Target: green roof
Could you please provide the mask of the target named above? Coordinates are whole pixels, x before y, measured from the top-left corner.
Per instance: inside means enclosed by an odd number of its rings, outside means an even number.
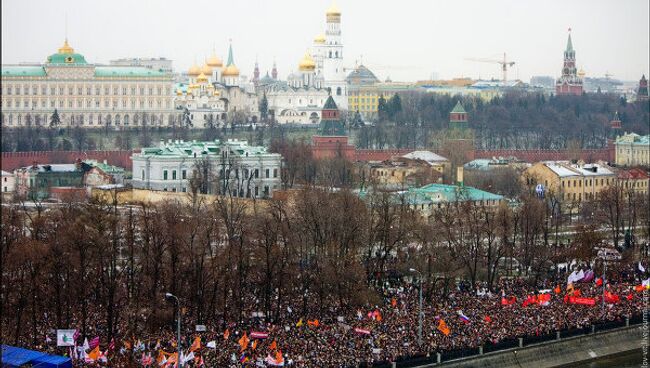
[[[98,77],[159,77],[168,75],[164,71],[160,70],[156,70],[144,67],[132,67],[110,66],[97,66],[95,69],[95,76]]]
[[[462,105],[460,101],[459,100],[451,112],[452,113],[466,113],[466,112]]]
[[[412,192],[427,196],[435,202],[450,202],[468,200],[476,201],[479,200],[502,200],[504,197],[500,195],[494,194],[471,187],[439,184],[430,184],[419,188],[409,190]]]
[[[330,94],[323,107],[323,109],[334,110],[338,109],[338,108],[334,100]]]
[[[566,52],[573,52],[573,49],[571,35],[569,32],[567,43],[566,50]]]
[[[35,77],[36,76],[45,76],[46,74],[44,68],[41,66],[2,66],[2,73],[1,73],[3,77],[8,76],[14,77],[21,76]]]
[[[87,63],[83,55],[76,53],[58,53],[50,55],[47,59],[47,63],[53,64],[76,65],[83,64],[87,64]]]

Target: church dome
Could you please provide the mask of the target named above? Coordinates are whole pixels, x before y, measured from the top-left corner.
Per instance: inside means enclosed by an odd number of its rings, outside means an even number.
[[[314,38],[314,43],[319,44],[323,44],[327,41],[326,40],[325,36],[322,33],[318,35]]]
[[[239,69],[233,64],[226,66],[222,71],[222,76],[239,76]]]
[[[207,65],[214,68],[215,67],[222,67],[223,65],[223,63],[221,59],[215,54],[214,54],[209,58],[207,60]]]
[[[206,83],[208,80],[207,76],[203,73],[200,73],[198,77],[197,78],[197,82],[200,83]]]
[[[201,70],[199,66],[195,64],[194,64],[189,68],[188,73],[188,75],[194,77],[199,76],[197,75],[201,74]]]
[[[201,69],[201,73],[207,76],[210,75],[212,75],[212,67],[208,64],[206,62]]]
[[[327,10],[326,13],[327,16],[340,16],[341,14],[342,13],[334,1]]]
[[[582,68],[578,71],[577,75],[581,78],[585,78],[583,77],[587,74],[586,73]]]
[[[314,71],[316,66],[316,64],[313,58],[310,54],[309,52],[306,52],[299,64],[299,70],[302,71]]]

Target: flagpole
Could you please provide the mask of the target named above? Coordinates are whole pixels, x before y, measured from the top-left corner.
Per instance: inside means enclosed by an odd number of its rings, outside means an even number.
[[[171,298],[175,299],[177,306],[177,361],[178,367],[183,368],[183,362],[181,358],[181,317],[180,302],[178,298],[174,295],[170,293],[165,293],[165,297],[169,299]]]
[[[411,267],[408,271],[413,272],[418,274],[419,284],[419,315],[418,336],[418,345],[421,346],[422,344],[422,333],[423,317],[422,306],[423,302],[422,295],[422,274],[417,270]]]
[[[603,316],[603,320],[605,320],[605,290],[607,282],[606,275],[607,266],[606,259],[607,258],[603,257],[604,266],[603,279],[603,287],[602,304]]]

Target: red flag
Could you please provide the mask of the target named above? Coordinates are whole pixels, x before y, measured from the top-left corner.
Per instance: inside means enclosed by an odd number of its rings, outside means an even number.
[[[614,304],[620,302],[620,299],[619,295],[612,294],[611,292],[607,291],[604,293],[605,302],[609,304]]]
[[[277,344],[276,340],[272,340],[274,341],[270,344],[270,347],[269,345],[270,350],[276,350],[277,348]]]
[[[554,290],[555,294],[560,294],[561,292],[561,287],[558,285],[557,285]]]
[[[502,298],[501,301],[501,305],[505,306],[514,304],[515,302],[516,304],[516,297],[512,296],[507,298]]]
[[[595,301],[596,302],[594,298],[574,297],[569,297],[569,303],[573,304],[586,305],[591,306],[595,305]]]
[[[487,323],[491,323],[492,321],[491,317],[486,315],[484,318],[484,321]]]
[[[634,294],[630,293],[626,296],[627,300],[629,300],[629,301],[633,300],[633,295]]]
[[[603,281],[602,278],[598,277],[600,278],[597,278],[595,282],[597,286],[601,286],[603,285]]]
[[[532,295],[534,296],[528,296],[524,302],[522,304],[523,307],[527,307],[527,306],[532,304],[536,304],[537,301],[536,296]]]
[[[229,336],[230,336],[230,332],[229,329],[225,329],[227,330],[225,331],[223,336],[224,338],[224,340],[228,340]]]

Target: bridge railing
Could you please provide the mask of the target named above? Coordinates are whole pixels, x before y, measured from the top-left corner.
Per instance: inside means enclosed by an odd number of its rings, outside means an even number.
[[[385,362],[366,363],[361,365],[362,367],[385,368],[399,368],[416,367],[436,363],[440,363],[463,358],[480,355],[490,352],[494,352],[519,347],[523,347],[549,341],[558,340],[571,337],[586,335],[596,332],[605,331],[622,327],[640,324],[643,322],[643,316],[640,314],[625,318],[620,318],[616,320],[599,323],[581,328],[574,328],[562,330],[547,334],[531,336],[526,336],[519,338],[505,340],[495,344],[487,343],[478,348],[467,348],[448,350],[443,350],[436,352],[432,352],[427,355],[417,355],[409,357],[400,357],[393,362]]]

